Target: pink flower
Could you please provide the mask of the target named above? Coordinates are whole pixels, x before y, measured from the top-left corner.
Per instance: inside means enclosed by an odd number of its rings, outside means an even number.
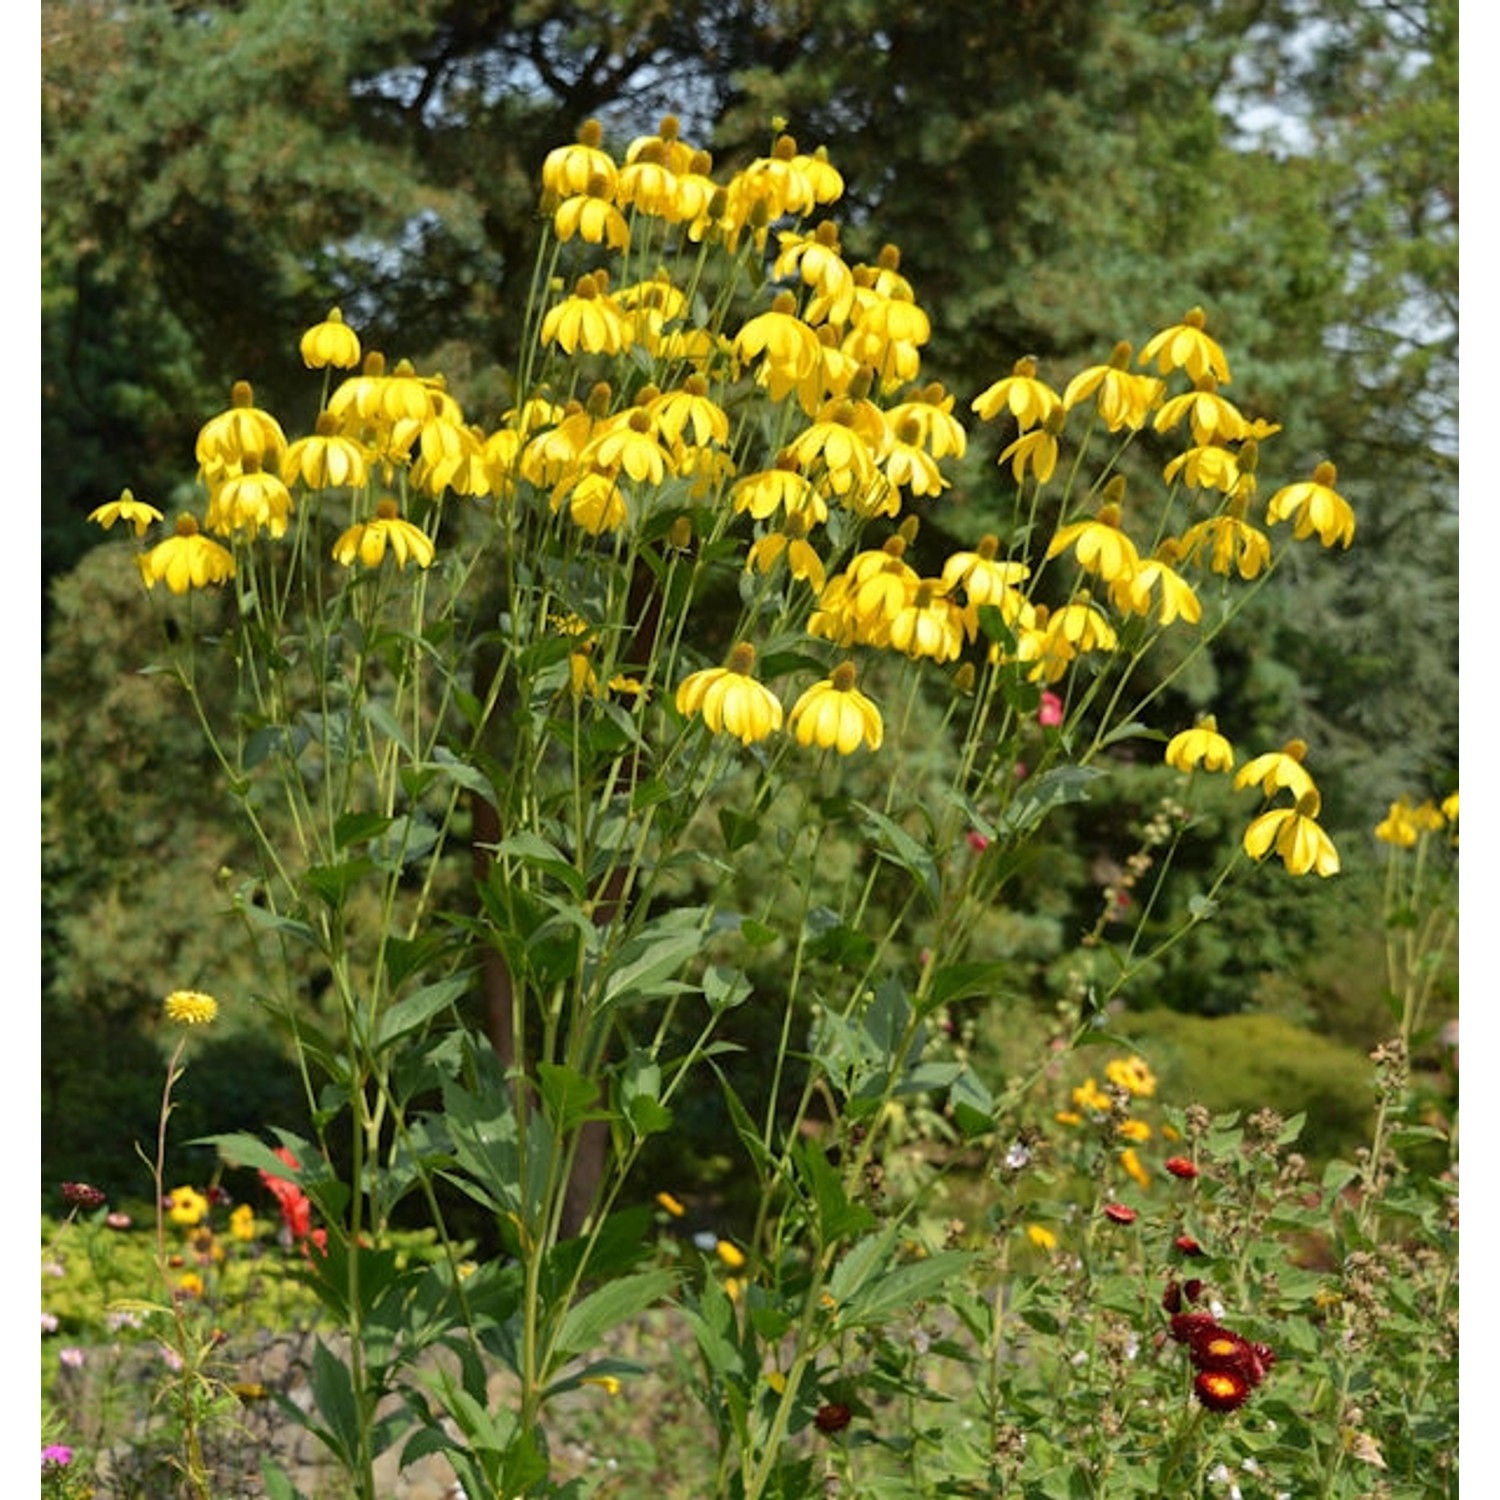
[[[41,1449],[41,1463],[44,1468],[50,1464],[65,1468],[72,1461],[73,1451],[70,1447],[60,1444],[50,1444]]]
[[[1059,696],[1049,691],[1044,690],[1041,695],[1040,703],[1037,715],[1037,723],[1044,728],[1058,727],[1063,721],[1063,702]]]
[[[970,830],[967,835],[967,841],[971,849],[978,853],[984,852],[990,844],[989,838],[976,830]]]
[[[59,1350],[59,1361],[63,1366],[76,1369],[82,1367],[85,1361],[84,1351],[78,1347],[70,1346]]]

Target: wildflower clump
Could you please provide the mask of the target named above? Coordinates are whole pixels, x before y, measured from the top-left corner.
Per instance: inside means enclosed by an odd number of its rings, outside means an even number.
[[[290,438],[242,380],[194,446],[201,504],[160,539],[126,493],[94,519],[135,527],[143,581],[180,595],[224,585],[226,628],[171,635],[171,669],[208,734],[263,861],[233,896],[240,915],[291,955],[275,1003],[297,1042],[317,1139],[221,1137],[225,1160],[253,1167],[349,1351],[310,1418],[368,1497],[392,1392],[426,1448],[447,1454],[466,1494],[514,1493],[543,1484],[549,1404],[563,1391],[615,1392],[625,1371],[597,1353],[614,1324],[676,1297],[693,1331],[719,1444],[720,1491],[755,1500],[796,1489],[781,1450],[809,1430],[833,1438],[898,1387],[884,1326],[976,1270],[961,1224],[922,1238],[889,1203],[944,1152],[990,1151],[1003,1115],[948,1009],[1017,983],[984,947],[1061,806],[1087,819],[1092,786],[1129,764],[1197,793],[1220,774],[1263,802],[1227,835],[1214,891],[1274,853],[1293,876],[1340,869],[1301,742],[1239,762],[1249,725],[1233,701],[1169,721],[1160,699],[1183,661],[1207,649],[1292,544],[1353,539],[1330,464],[1260,504],[1260,472],[1277,425],[1229,400],[1230,365],[1202,309],[1069,375],[1026,354],[951,391],[923,370],[936,330],[893,244],[859,260],[835,217],[845,184],[827,154],[778,129],[763,155],[724,175],[672,119],[614,151],[596,120],[545,156],[538,199],[541,246],[516,358],[488,409],[423,363],[369,348],[335,308],[302,335],[298,352],[324,386],[310,431]],[[1150,1110],[1158,1082],[1147,1058],[1130,1052],[1076,1086],[1045,1128],[1098,1146],[1084,1206],[1046,1202],[1011,1223],[1018,1253],[1064,1268],[1078,1228],[1116,1255],[1206,1256],[1213,1237],[1185,1209],[1210,1178]],[[723,1092],[755,1210],[664,1269],[639,1264],[646,1223],[669,1252],[686,1205],[665,1190],[633,1216],[625,1184],[704,1091]],[[1101,960],[1055,1040],[1074,1048],[1170,942],[1149,929],[1173,903],[1146,892],[1190,815],[1175,804],[1151,817],[1143,847],[1101,880],[1105,909],[1080,949]],[[1198,1402],[1228,1412],[1265,1376],[1270,1353],[1221,1329],[1190,1344]],[[441,1257],[419,1275],[388,1249],[396,1210],[431,1214]],[[454,1191],[484,1214],[502,1254],[474,1265],[445,1220]],[[1029,1462],[1002,1433],[994,1394],[972,1485],[1000,1492],[993,1464]],[[739,1009],[775,1012],[745,1083],[732,1075]],[[192,1233],[209,1215],[197,1189],[161,1187],[161,1219]],[[1123,481],[1124,448],[1146,427],[1180,451]],[[991,1342],[988,1370],[1007,1366],[987,1292],[953,1321]],[[193,1265],[169,1287],[177,1313],[213,1296],[212,1265]],[[476,1372],[496,1360],[514,1383],[514,1410],[495,1416]],[[212,997],[178,990],[165,1014],[186,1029],[214,1020]],[[235,687],[229,725],[201,692],[212,651]],[[996,1150],[992,1175],[1009,1184],[1030,1169],[1030,1136]],[[442,1384],[412,1361],[439,1344],[460,1356]],[[408,1341],[388,1337],[398,1306],[424,1324]],[[328,1015],[306,1027],[307,965]],[[253,1242],[255,1215],[235,1209],[228,1240]],[[1149,1204],[1176,1194],[1167,1233]]]

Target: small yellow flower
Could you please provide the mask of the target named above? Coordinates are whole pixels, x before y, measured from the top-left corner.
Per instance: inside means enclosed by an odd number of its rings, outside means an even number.
[[[310,489],[336,488],[346,486],[362,486],[366,481],[367,463],[366,449],[354,439],[339,433],[339,419],[332,411],[324,411],[318,415],[314,434],[292,442],[281,459],[281,477],[288,486],[299,481]]]
[[[172,593],[182,595],[190,589],[224,582],[235,575],[235,563],[232,554],[218,543],[199,533],[196,518],[185,513],[178,517],[173,535],[160,542],[137,559],[144,582],[149,591],[159,582],[164,582]]]
[[[746,1258],[743,1252],[731,1242],[722,1238],[717,1241],[715,1248],[715,1252],[722,1263],[729,1269],[733,1271],[742,1269],[746,1264]]]
[[[272,415],[253,405],[253,389],[247,381],[238,381],[232,386],[230,406],[204,424],[198,435],[195,451],[204,482],[211,487],[240,468],[246,458],[254,456],[266,467],[274,467],[286,449],[286,439],[279,423]]]
[[[1059,1111],[1053,1116],[1058,1123],[1068,1126],[1080,1126],[1083,1122],[1083,1117],[1074,1111]]]
[[[1049,1252],[1055,1250],[1058,1244],[1058,1237],[1053,1231],[1039,1224],[1031,1224],[1026,1226],[1026,1233],[1031,1244],[1042,1251]]]
[[[1230,772],[1234,767],[1234,752],[1228,740],[1218,732],[1215,717],[1211,714],[1201,718],[1193,729],[1181,732],[1173,737],[1167,745],[1164,758],[1166,763],[1184,772],[1191,772],[1201,765],[1205,770]]]
[[[202,1297],[205,1287],[203,1278],[195,1272],[186,1272],[177,1279],[176,1290],[178,1295],[195,1299]]]
[[[883,740],[883,723],[877,706],[855,687],[855,670],[852,663],[845,662],[837,666],[828,678],[808,688],[789,712],[788,729],[801,745],[835,749],[842,755],[850,755],[863,744],[873,751],[879,749]]]
[[[1152,1128],[1146,1121],[1135,1119],[1127,1119],[1119,1124],[1117,1132],[1120,1136],[1133,1143],[1140,1144],[1150,1139],[1152,1135]]]
[[[690,674],[678,687],[675,699],[677,711],[687,717],[700,712],[709,731],[731,733],[745,745],[764,739],[781,728],[783,717],[782,704],[768,689],[749,675],[755,663],[754,647],[742,641],[733,648],[725,666],[706,669]]]
[[[568,355],[578,352],[616,354],[629,347],[632,340],[630,323],[613,299],[602,289],[599,275],[585,275],[578,278],[572,294],[551,308],[544,317],[539,336],[543,345],[557,343]]]
[[[1374,829],[1375,836],[1383,842],[1398,847],[1413,847],[1418,841],[1419,831],[1412,814],[1412,805],[1409,797],[1404,796],[1391,804],[1387,816]]]
[[[404,568],[409,559],[422,569],[431,565],[435,554],[434,542],[418,527],[399,517],[397,503],[388,497],[378,503],[374,519],[364,523],[356,523],[343,532],[334,544],[332,555],[335,561],[350,568],[357,560],[367,568],[377,568],[384,558],[388,547],[395,557],[398,568]]]
[[[1048,559],[1055,558],[1072,547],[1079,566],[1109,582],[1130,577],[1140,564],[1139,553],[1129,536],[1120,528],[1121,514],[1119,505],[1107,503],[1100,507],[1097,516],[1062,527],[1053,537],[1045,554]]]
[[[1151,1097],[1156,1093],[1157,1080],[1145,1060],[1136,1054],[1126,1058],[1114,1058],[1105,1066],[1106,1078],[1118,1087],[1123,1088],[1134,1097]]]
[[[1120,1156],[1121,1165],[1129,1176],[1142,1188],[1148,1187],[1150,1183],[1150,1175],[1141,1161],[1137,1151],[1132,1147],[1123,1151]]]
[[[164,1001],[164,1010],[169,1020],[182,1025],[192,1026],[209,1024],[217,1017],[219,1003],[212,997],[199,991],[178,990],[169,994]]]
[[[91,512],[87,518],[107,530],[117,521],[124,521],[134,525],[136,536],[141,538],[152,522],[163,520],[162,513],[149,504],[136,500],[129,488],[123,488],[118,499],[101,505]]]
[[[195,1227],[209,1211],[209,1199],[190,1186],[180,1186],[172,1190],[167,1196],[167,1215],[173,1223],[187,1227]]]
[[[299,347],[305,365],[311,369],[332,368],[351,369],[359,366],[362,356],[358,335],[345,323],[340,309],[336,307],[330,310],[325,320],[308,329],[303,335]]]
[[[608,1395],[613,1396],[618,1394],[621,1388],[621,1382],[619,1378],[610,1374],[601,1374],[599,1375],[587,1375],[580,1378],[582,1383],[596,1385],[603,1389]]]
[[[1268,502],[1267,519],[1270,524],[1294,518],[1294,537],[1302,540],[1316,532],[1323,546],[1329,547],[1339,541],[1346,550],[1355,536],[1355,517],[1349,503],[1332,488],[1337,478],[1336,466],[1326,461],[1317,465],[1310,480],[1282,488]]]
[[[1340,860],[1332,841],[1315,820],[1318,803],[1316,792],[1299,799],[1296,808],[1276,808],[1263,813],[1250,823],[1243,837],[1243,846],[1252,859],[1259,861],[1274,849],[1290,873],[1299,876],[1314,870],[1321,877],[1332,876],[1340,871]]]
[[[1129,373],[1128,367],[1132,352],[1130,344],[1122,341],[1116,345],[1108,363],[1087,368],[1071,379],[1062,396],[1064,408],[1070,409],[1091,395],[1095,397],[1096,407],[1109,432],[1118,432],[1123,426],[1137,431],[1143,426],[1150,412],[1160,401],[1166,389],[1164,382],[1156,377]]]
[[[1063,399],[1049,386],[1036,378],[1036,360],[1027,357],[1015,361],[1011,375],[994,382],[972,402],[971,409],[983,420],[989,420],[1006,409],[1014,416],[1022,433],[1045,422],[1053,413],[1063,410]]]
[[[1236,775],[1234,785],[1236,790],[1256,785],[1268,799],[1285,788],[1300,802],[1310,797],[1316,799],[1318,795],[1313,780],[1302,764],[1307,748],[1305,742],[1294,738],[1285,744],[1280,751],[1266,753],[1247,762]],[[1312,810],[1315,816],[1318,809],[1315,800]]]
[[[1202,307],[1194,307],[1185,314],[1181,323],[1170,327],[1154,335],[1143,348],[1140,357],[1140,365],[1147,366],[1156,360],[1159,373],[1164,375],[1174,368],[1184,369],[1190,378],[1196,381],[1205,376],[1212,376],[1219,384],[1229,384],[1231,378],[1228,364],[1220,345],[1204,331],[1206,319]]]
[[[248,1242],[255,1238],[256,1233],[254,1211],[248,1204],[239,1204],[229,1215],[229,1234],[236,1240]]]
[[[662,1191],[655,1194],[655,1202],[673,1218],[682,1218],[686,1212],[684,1205],[674,1196],[670,1192]]]
[[[1099,1088],[1094,1078],[1090,1077],[1082,1084],[1073,1089],[1071,1095],[1073,1102],[1079,1109],[1100,1113],[1108,1113],[1112,1107],[1110,1097]]]

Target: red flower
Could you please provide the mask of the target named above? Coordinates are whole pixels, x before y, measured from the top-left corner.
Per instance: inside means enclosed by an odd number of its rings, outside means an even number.
[[[1248,1399],[1251,1388],[1250,1383],[1242,1376],[1235,1372],[1227,1370],[1202,1370],[1196,1375],[1193,1388],[1195,1397],[1207,1408],[1216,1412],[1226,1413],[1238,1409]]]
[[[1189,1257],[1200,1257],[1205,1254],[1199,1242],[1191,1236],[1184,1234],[1174,1238],[1174,1248],[1180,1253]]]
[[[1044,690],[1041,695],[1037,718],[1038,724],[1042,727],[1055,727],[1063,723],[1063,702],[1056,694]]]
[[[1178,1156],[1174,1156],[1167,1159],[1164,1163],[1166,1171],[1175,1176],[1182,1179],[1192,1179],[1198,1175],[1198,1169],[1192,1161],[1186,1158]]]
[[[86,1210],[93,1210],[103,1205],[107,1199],[104,1192],[86,1183],[74,1182],[64,1182],[61,1186],[61,1194],[65,1205]]]
[[[976,830],[970,830],[966,836],[969,846],[977,853],[983,853],[990,843],[990,838]]]
[[[285,1226],[293,1242],[301,1244],[310,1241],[322,1251],[326,1246],[326,1231],[321,1229],[314,1231],[311,1222],[311,1202],[295,1183],[276,1176],[263,1169],[259,1174],[264,1184],[277,1200]],[[293,1170],[300,1170],[300,1163],[286,1147],[276,1147],[273,1153]]]
[[[1127,1225],[1134,1222],[1138,1216],[1137,1211],[1122,1204],[1112,1202],[1104,1205],[1103,1214],[1113,1222],[1123,1225]]]
[[[1214,1317],[1208,1313],[1180,1313],[1173,1316],[1170,1321],[1171,1336],[1176,1342],[1189,1343],[1201,1334],[1210,1331],[1217,1331],[1218,1326]]]
[[[826,1434],[833,1434],[841,1431],[848,1427],[852,1419],[852,1410],[844,1403],[827,1403],[820,1407],[815,1414],[814,1422],[818,1430]]]

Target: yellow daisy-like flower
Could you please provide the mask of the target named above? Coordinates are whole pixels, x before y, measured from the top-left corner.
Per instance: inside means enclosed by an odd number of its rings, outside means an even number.
[[[572,294],[549,309],[543,320],[539,337],[543,345],[555,343],[570,355],[576,352],[618,354],[632,343],[630,322],[603,289],[597,275],[585,275],[578,278]]]
[[[254,1210],[247,1204],[239,1204],[229,1215],[229,1232],[232,1238],[244,1242],[252,1241],[256,1235]]]
[[[159,582],[164,582],[172,593],[182,595],[190,589],[224,582],[235,575],[235,563],[232,554],[218,543],[199,533],[196,519],[185,513],[178,517],[174,535],[159,543],[137,559],[146,587],[151,590]]]
[[[1284,788],[1299,802],[1318,795],[1313,780],[1302,764],[1308,746],[1298,738],[1287,742],[1280,751],[1265,753],[1246,763],[1236,775],[1234,785],[1237,790],[1256,785],[1268,799]]]
[[[1134,574],[1141,561],[1133,541],[1120,528],[1121,511],[1119,505],[1107,503],[1100,507],[1097,517],[1063,527],[1054,535],[1045,555],[1050,560],[1073,546],[1079,566],[1109,582],[1114,582]]]
[[[118,521],[123,521],[134,526],[137,538],[143,536],[150,524],[163,519],[162,513],[149,504],[136,500],[130,488],[123,488],[118,499],[99,506],[88,515],[87,519],[107,530]]]
[[[1374,829],[1375,838],[1396,847],[1413,847],[1418,842],[1419,830],[1413,815],[1413,809],[1410,797],[1404,796],[1391,804],[1387,815]]]
[[[1155,1094],[1157,1086],[1156,1078],[1146,1061],[1137,1054],[1124,1058],[1112,1059],[1106,1066],[1105,1071],[1107,1080],[1125,1090],[1134,1097],[1150,1097]]]
[[[1218,732],[1215,716],[1210,714],[1201,718],[1194,728],[1175,735],[1167,745],[1164,758],[1166,763],[1184,772],[1191,772],[1200,766],[1209,771],[1232,771],[1234,763],[1234,752],[1227,739]]]
[[[335,542],[332,552],[334,561],[351,568],[357,559],[366,568],[378,567],[389,549],[395,557],[398,568],[404,568],[408,560],[425,569],[434,561],[435,549],[432,540],[418,527],[400,517],[396,501],[387,497],[377,504],[375,517],[369,521],[352,525]]]
[[[338,416],[326,410],[318,415],[314,434],[292,442],[282,457],[281,476],[287,486],[300,482],[310,489],[334,488],[364,485],[367,473],[367,456],[365,448],[353,439],[340,433]]]
[[[1047,484],[1055,471],[1058,458],[1057,438],[1048,425],[1024,433],[1002,451],[997,461],[1001,467],[1010,459],[1014,479],[1018,485],[1023,482],[1027,469],[1031,470],[1038,484]]]
[[[247,457],[253,457],[266,466],[274,466],[288,445],[278,420],[254,405],[253,390],[249,382],[239,381],[232,386],[230,407],[204,424],[196,440],[195,453],[205,483],[212,487],[229,474],[239,471]]]
[[[1337,478],[1336,466],[1326,461],[1317,465],[1310,480],[1284,487],[1271,497],[1266,510],[1269,524],[1294,518],[1294,536],[1300,540],[1316,533],[1324,547],[1330,547],[1337,541],[1347,550],[1355,534],[1355,518],[1349,503],[1332,488]]]
[[[1166,389],[1164,382],[1156,377],[1132,373],[1128,369],[1132,351],[1130,344],[1122,341],[1116,345],[1108,363],[1087,368],[1071,379],[1062,396],[1063,407],[1068,410],[1092,395],[1099,413],[1111,433],[1126,427],[1137,431],[1144,425],[1150,412],[1160,401]]]
[[[745,570],[769,573],[784,554],[792,577],[806,581],[818,593],[825,587],[826,575],[822,559],[806,539],[806,521],[802,515],[788,516],[784,530],[772,531],[757,539],[747,551]]]
[[[1256,578],[1270,564],[1271,556],[1269,538],[1243,519],[1243,501],[1231,500],[1227,513],[1193,524],[1180,538],[1178,544],[1179,556],[1183,562],[1196,562],[1206,550],[1210,571],[1227,577],[1232,568],[1246,581]]]
[[[1201,445],[1242,441],[1251,434],[1251,425],[1234,405],[1217,393],[1216,383],[1210,375],[1196,380],[1194,389],[1169,400],[1159,410],[1153,424],[1155,430],[1160,433],[1168,432],[1186,417],[1195,443]]]
[[[662,1191],[655,1194],[655,1200],[659,1206],[673,1218],[681,1218],[685,1216],[686,1210],[683,1204],[669,1192]]]
[[[715,1251],[721,1262],[731,1270],[740,1270],[746,1265],[746,1257],[742,1251],[730,1241],[722,1238],[716,1241]]]
[[[358,367],[361,361],[361,346],[357,334],[345,323],[340,308],[334,307],[329,312],[325,320],[308,329],[302,336],[299,347],[305,365],[311,369],[334,368],[351,369]]]
[[[218,1012],[218,1003],[213,997],[199,991],[178,990],[171,993],[164,1000],[164,1010],[167,1018],[175,1023],[188,1026],[205,1025],[213,1022]]]
[[[605,183],[601,176],[591,180],[591,191],[561,200],[553,216],[554,231],[559,241],[566,242],[576,236],[588,244],[606,244],[609,249],[624,251],[629,249],[630,235],[628,223],[607,193],[592,190]]]
[[[228,476],[213,493],[205,517],[205,525],[220,535],[229,536],[243,531],[253,538],[264,528],[274,539],[285,535],[293,503],[290,493],[278,474],[263,472],[257,458],[247,457],[242,472]]]
[[[1177,545],[1169,539],[1161,544],[1155,556],[1141,561],[1133,572],[1114,581],[1110,590],[1110,600],[1121,612],[1149,616],[1151,612],[1151,590],[1158,589],[1158,621],[1165,626],[1180,618],[1195,624],[1202,618],[1202,606],[1193,588],[1171,565],[1178,555]]]
[[[186,1227],[195,1227],[207,1214],[210,1206],[207,1198],[190,1186],[180,1186],[171,1190],[166,1201],[168,1216],[173,1223]]]
[[[1164,375],[1174,368],[1182,368],[1194,382],[1205,376],[1212,376],[1219,384],[1229,384],[1231,378],[1228,364],[1220,345],[1205,332],[1206,317],[1201,307],[1194,307],[1185,314],[1181,323],[1170,327],[1154,335],[1141,350],[1140,363],[1145,367],[1156,361],[1159,373]]]
[[[850,755],[863,744],[873,751],[879,749],[883,741],[883,721],[876,705],[855,687],[855,670],[852,663],[844,662],[837,666],[828,678],[807,688],[790,711],[787,727],[800,745],[836,750],[843,755]]]
[[[1120,1162],[1124,1170],[1140,1187],[1145,1188],[1150,1185],[1150,1175],[1135,1150],[1132,1146],[1120,1153]]]
[[[1201,489],[1216,489],[1233,496],[1241,486],[1242,474],[1235,454],[1229,450],[1212,444],[1190,448],[1164,465],[1163,474],[1168,483],[1174,483],[1180,473],[1189,487]]]
[[[1340,860],[1332,841],[1315,820],[1318,803],[1316,793],[1299,799],[1296,808],[1276,808],[1263,813],[1251,822],[1243,837],[1243,848],[1257,862],[1274,850],[1291,874],[1299,876],[1314,870],[1321,878],[1337,874],[1340,869]]]
[[[772,401],[779,402],[822,367],[821,345],[814,329],[796,315],[796,298],[789,292],[780,292],[775,297],[769,310],[752,318],[743,325],[732,341],[732,354],[739,364],[756,366],[758,376],[767,386]]]
[[[589,193],[591,183],[597,176],[604,181],[604,196],[614,196],[617,170],[615,162],[601,147],[604,129],[597,119],[588,119],[580,127],[576,142],[552,149],[544,160],[541,174],[543,186],[561,198]]]
[[[749,675],[755,664],[755,650],[748,642],[740,642],[732,649],[725,666],[701,670],[691,674],[679,685],[675,697],[677,711],[685,716],[700,714],[711,732],[732,734],[746,746],[764,739],[781,728],[783,717],[782,704],[768,689]]]
[[[940,662],[955,661],[962,652],[966,634],[963,612],[947,595],[946,588],[940,580],[922,579],[907,600],[893,614],[885,628],[882,642],[914,659],[927,658]]]
[[[1007,409],[1014,416],[1022,433],[1043,423],[1054,413],[1064,410],[1062,398],[1049,386],[1036,378],[1036,361],[1028,356],[1014,362],[1012,374],[993,383],[973,401],[971,408],[982,420],[988,420]]]
[[[1090,1077],[1082,1084],[1074,1088],[1071,1092],[1072,1101],[1079,1109],[1099,1113],[1108,1113],[1112,1106],[1109,1096],[1099,1088],[1094,1078]]]
[[[1016,592],[1016,586],[1030,576],[1030,567],[1022,562],[999,558],[999,542],[995,534],[987,533],[981,537],[974,550],[952,553],[945,562],[941,574],[942,582],[949,588],[962,585],[969,605],[993,604],[1002,607]]]
[[[796,459],[784,454],[774,469],[753,472],[738,479],[730,491],[732,508],[737,512],[747,512],[758,521],[768,519],[779,507],[786,515],[803,514],[812,522],[826,522],[828,510],[827,501],[800,472]]]
[[[563,480],[554,489],[550,499],[551,510],[558,511],[566,498],[571,520],[590,535],[598,536],[606,532],[614,532],[625,526],[630,516],[625,497],[614,477],[608,473],[593,471]]]
[[[1146,1121],[1135,1119],[1128,1119],[1121,1122],[1117,1128],[1117,1133],[1123,1138],[1137,1144],[1144,1143],[1152,1137],[1152,1128]]]
[[[1053,1231],[1039,1224],[1028,1224],[1026,1228],[1026,1235],[1031,1244],[1038,1249],[1049,1253],[1055,1250],[1058,1244],[1058,1237]]]

